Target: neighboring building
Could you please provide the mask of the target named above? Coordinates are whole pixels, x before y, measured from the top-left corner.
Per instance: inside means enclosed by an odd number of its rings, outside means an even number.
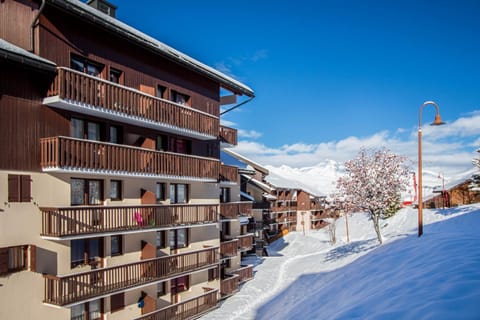
[[[480,202],[480,192],[470,189],[471,179],[467,179],[465,180],[449,183],[443,188],[442,187],[438,187],[433,190],[433,194],[427,196],[423,203],[425,208],[445,208],[452,207]]]
[[[0,198],[0,319],[147,319],[194,318],[216,307],[221,288],[219,216],[229,216],[218,196],[224,187],[238,188],[236,173],[226,180],[220,177],[224,170],[220,162],[220,142],[236,145],[236,130],[220,125],[221,87],[235,95],[254,96],[250,88],[115,19],[116,7],[105,1],[90,1],[91,6],[76,0],[6,0],[0,2]],[[241,265],[238,254],[232,259],[231,269],[223,268],[228,274]],[[232,191],[231,201],[239,201],[238,191]],[[230,235],[240,240],[243,230],[240,226],[240,232]]]

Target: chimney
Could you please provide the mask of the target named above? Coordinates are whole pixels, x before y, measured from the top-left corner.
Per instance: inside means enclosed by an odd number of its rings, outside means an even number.
[[[117,7],[114,5],[104,0],[89,0],[86,4],[108,15],[114,18],[116,18],[116,11]]]

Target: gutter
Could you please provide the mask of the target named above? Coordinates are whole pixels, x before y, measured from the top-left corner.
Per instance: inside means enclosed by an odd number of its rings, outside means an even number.
[[[43,62],[34,59],[6,50],[2,48],[0,48],[0,58],[26,65],[34,68],[39,70],[51,73],[56,73],[57,67],[56,69],[56,65]]]
[[[46,0],[42,0],[41,6],[40,7],[32,23],[30,28],[31,30],[31,48],[30,52],[34,53],[35,51],[35,44],[34,37],[35,39],[34,30],[38,22],[40,16],[46,4]]]

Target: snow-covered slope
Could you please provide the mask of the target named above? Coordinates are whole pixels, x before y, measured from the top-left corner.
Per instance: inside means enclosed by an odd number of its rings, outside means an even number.
[[[337,223],[337,233],[339,241],[332,247],[328,242],[326,230],[312,231],[305,234],[294,232],[277,241],[269,247],[270,257],[251,259],[255,264],[255,278],[244,285],[238,293],[225,301],[220,308],[206,315],[204,319],[446,319],[480,319],[480,234],[477,229],[480,224],[480,204],[448,209],[424,210],[424,236],[417,238],[417,211],[410,208],[402,209],[397,215],[381,224],[384,237],[384,245],[378,245],[371,221],[363,214],[356,214],[349,218],[350,242],[346,244],[345,221],[342,217]]]

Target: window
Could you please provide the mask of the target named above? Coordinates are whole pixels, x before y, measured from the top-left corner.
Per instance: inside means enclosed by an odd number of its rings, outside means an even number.
[[[108,142],[116,144],[121,144],[123,140],[122,137],[122,131],[120,127],[116,126],[110,126],[109,129],[109,137]]]
[[[8,202],[31,202],[31,179],[30,175],[18,175],[8,174]]]
[[[172,95],[172,101],[182,105],[190,106],[190,97],[187,95],[180,93],[176,91],[173,90],[171,91]]]
[[[123,84],[123,72],[119,70],[114,68],[110,68],[109,80],[112,82],[119,84]]]
[[[71,58],[71,68],[78,71],[86,73],[93,76],[101,76],[102,70],[103,72],[104,66],[101,64],[97,63],[85,58],[80,56],[72,55]]]
[[[174,279],[171,280],[171,294],[173,295],[177,294],[181,292],[187,291],[189,288],[189,276],[187,275],[185,276],[184,276]]]
[[[214,280],[219,278],[219,274],[218,269],[219,271],[218,267],[210,269],[208,271],[208,281],[214,281]]]
[[[157,231],[156,234],[156,242],[157,256],[160,256],[161,254],[161,249],[167,248],[166,247],[166,240],[165,242],[166,232],[164,231]]]
[[[156,141],[156,150],[163,151],[167,151],[168,149],[168,140],[167,136],[163,135],[158,135]]]
[[[165,200],[166,199],[165,188],[165,183],[156,182],[156,199],[157,203]]]
[[[186,184],[170,184],[170,203],[174,204],[177,203],[186,203],[189,201],[188,196],[188,185]]]
[[[158,85],[157,88],[157,97],[165,99],[168,99],[168,91],[166,87],[164,86]]]
[[[158,298],[166,294],[166,287],[165,282],[159,282],[161,283],[157,283],[157,298]]]
[[[179,229],[169,230],[169,245],[171,250],[175,249],[184,248],[188,246],[188,229],[184,228],[185,229]]]
[[[222,187],[221,189],[220,198],[220,202],[222,203],[226,203],[230,202],[230,188]]]
[[[96,263],[103,255],[103,238],[90,238],[88,239],[81,239],[71,240],[70,244],[71,248],[71,269],[79,265],[84,265],[92,263]]]
[[[112,235],[111,238],[111,256],[123,255],[123,237],[120,235]]]
[[[86,319],[91,320],[100,320],[102,317],[102,300],[95,300],[83,304],[77,305],[71,307],[71,320],[82,320]]]
[[[25,270],[27,269],[28,249],[28,245],[22,245],[20,246],[16,246],[10,247],[0,248],[0,275]]]
[[[86,139],[96,141],[101,141],[101,127],[99,123],[84,120],[75,118],[71,118],[71,136],[75,138],[82,139]]]
[[[112,313],[123,309],[125,305],[124,293],[123,292],[111,296],[110,299],[110,308]]]
[[[169,147],[169,151],[177,153],[186,154],[191,154],[191,142],[190,140],[182,139],[174,137],[170,137]]]
[[[71,205],[96,205],[101,204],[101,201],[103,201],[103,181],[99,180],[93,180],[81,179],[71,178]]]
[[[110,199],[113,201],[118,201],[122,200],[122,181],[118,180],[111,180],[110,185]]]

